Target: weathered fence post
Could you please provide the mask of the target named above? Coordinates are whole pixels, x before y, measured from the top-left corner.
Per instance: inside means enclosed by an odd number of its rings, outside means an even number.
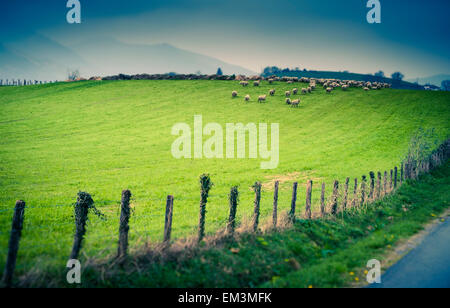
[[[377,181],[376,194],[376,198],[379,199],[380,199],[381,195],[381,188],[382,176],[381,172],[377,172]]]
[[[90,194],[85,192],[79,192],[77,197],[77,201],[75,205],[75,219],[76,229],[74,237],[74,241],[70,258],[71,260],[78,259],[80,251],[82,247],[82,242],[84,238],[86,231],[86,224],[88,217],[89,208],[91,208],[94,202]]]
[[[393,189],[393,172],[394,172],[391,168],[390,172],[389,185],[389,191],[391,192]]]
[[[166,243],[170,242],[172,226],[173,210],[173,206],[174,198],[171,194],[167,196],[166,205],[165,219],[164,234],[164,243]]]
[[[403,182],[404,178],[404,164],[402,161],[401,165],[400,174],[400,186]]]
[[[294,222],[295,220],[296,201],[297,197],[297,189],[298,183],[296,182],[293,183],[293,188],[291,204],[291,209],[289,214],[289,218],[291,222]]]
[[[387,180],[388,176],[387,171],[385,171],[384,174],[384,181],[383,179],[384,183],[383,181],[384,189],[384,196],[388,195],[387,194],[387,184],[388,178]]]
[[[121,208],[120,223],[119,230],[119,234],[118,257],[121,258],[127,256],[128,242],[129,222],[131,210],[130,212],[130,204],[131,192],[128,190],[122,190]]]
[[[312,217],[311,205],[312,191],[313,180],[309,180],[307,181],[306,192],[306,196],[305,211],[305,215],[307,219],[311,219]]]
[[[358,178],[355,178],[354,181],[354,187],[353,194],[352,207],[356,207],[357,197],[358,182]]]
[[[360,206],[363,206],[366,200],[366,176],[364,175],[362,176],[361,189],[361,202]]]
[[[260,182],[256,182],[253,187],[255,193],[254,210],[252,222],[253,222],[253,232],[257,232],[258,231],[258,227],[260,214],[260,209],[261,189],[261,184]]]
[[[201,190],[200,207],[199,219],[198,240],[199,242],[203,240],[205,233],[205,226],[206,206],[210,189],[212,188],[213,184],[211,181],[210,177],[208,174],[204,174],[200,176],[200,186]]]
[[[238,195],[239,195],[237,186],[233,186],[231,189],[229,196],[229,200],[230,210],[229,217],[226,229],[227,234],[233,235],[235,230],[235,220],[237,207],[238,201]]]
[[[276,181],[275,184],[274,189],[274,193],[273,210],[273,218],[272,216],[273,222],[273,228],[276,229],[277,227],[277,213],[278,201],[278,197],[279,181]]]
[[[369,196],[369,200],[374,200],[374,196],[375,182],[375,175],[373,171],[371,171],[370,174],[370,187]]]
[[[397,165],[394,169],[394,191],[397,187],[398,175],[398,170]]]
[[[321,214],[322,219],[325,215],[325,183],[322,183],[321,196],[320,202],[321,202],[320,208]]]
[[[332,201],[331,210],[332,215],[337,215],[338,205],[338,195],[339,183],[336,179],[334,182],[333,189]]]
[[[348,205],[348,191],[350,178],[348,177],[347,177],[345,182],[344,195],[343,206],[343,210],[345,211]]]
[[[12,280],[15,268],[21,235],[23,227],[24,216],[25,206],[25,202],[21,200],[16,202],[13,216],[12,223],[11,231],[8,248],[8,254],[2,281],[6,287],[11,287],[12,283]]]

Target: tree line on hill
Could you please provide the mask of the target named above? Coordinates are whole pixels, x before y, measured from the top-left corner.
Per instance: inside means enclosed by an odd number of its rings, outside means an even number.
[[[391,78],[386,77],[383,71],[379,71],[372,75],[364,74],[352,73],[348,71],[320,71],[295,68],[296,69],[282,68],[284,69],[274,66],[263,68],[262,77],[275,76],[273,75],[281,77],[285,76],[292,77],[302,77],[322,79],[358,80],[368,82],[373,82],[388,83],[392,85],[392,88],[399,89],[404,89],[425,90],[424,86],[418,84],[407,82],[403,80],[404,76],[401,72],[396,72],[391,75]]]

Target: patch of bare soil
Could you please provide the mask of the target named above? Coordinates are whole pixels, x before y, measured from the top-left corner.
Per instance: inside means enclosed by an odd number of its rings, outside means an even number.
[[[294,172],[282,175],[278,175],[266,176],[267,181],[263,182],[262,184],[262,188],[266,191],[273,191],[274,189],[275,182],[278,181],[281,185],[284,183],[289,182],[293,182],[297,181],[300,187],[301,186],[306,186],[306,181],[311,180],[314,182],[320,182],[322,179],[314,176],[314,172],[309,171],[311,172]]]

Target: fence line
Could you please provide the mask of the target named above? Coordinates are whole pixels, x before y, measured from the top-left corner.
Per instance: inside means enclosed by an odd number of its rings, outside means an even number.
[[[427,173],[443,164],[450,157],[450,138],[426,158],[419,160],[410,159],[401,164],[400,171],[400,177],[398,177],[398,167],[385,171],[383,180],[381,171],[377,173],[377,180],[375,184],[375,173],[371,171],[368,186],[366,174],[362,176],[360,185],[355,177],[352,201],[349,200],[349,186],[350,178],[346,178],[345,185],[340,186],[338,180],[334,181],[331,195],[326,203],[325,196],[326,185],[322,182],[320,201],[320,218],[336,217],[339,212],[344,213],[349,209],[362,207],[387,196],[393,192],[407,180],[415,180],[421,175]],[[74,206],[75,214],[75,231],[70,259],[78,259],[86,233],[86,227],[92,229],[95,225],[87,224],[89,211],[101,217],[103,215],[95,208],[93,199],[89,193],[80,192]],[[130,206],[131,191],[125,190],[122,194],[122,201],[111,205],[121,205],[121,210],[119,222],[120,226],[118,234],[112,233],[108,235],[103,234],[93,238],[88,236],[89,241],[104,238],[116,239],[118,243],[118,256],[124,258],[127,254],[129,234],[129,220],[134,221],[138,218],[151,217],[162,217],[158,214],[154,214],[133,216]],[[23,213],[25,209],[25,202],[19,200],[16,204],[8,251],[8,258],[3,278],[3,282],[7,285],[11,285],[23,224]],[[202,240],[204,236],[205,216],[209,190],[213,184],[208,175],[201,175],[201,191],[198,240]],[[239,195],[238,186],[231,188],[229,196],[230,211],[226,226],[226,233],[230,236],[234,235],[236,228],[236,215],[239,202]],[[166,201],[166,207],[164,220],[163,241],[168,247],[171,241],[172,223],[174,212],[174,195],[168,195]],[[253,187],[255,195],[254,208],[252,219],[252,232],[259,232],[259,224],[261,193],[261,183],[257,181]],[[311,203],[313,182],[309,179],[306,183],[306,190],[305,213],[302,218],[312,219]],[[298,183],[293,182],[291,204],[288,218],[292,223],[296,220],[296,210]],[[273,230],[277,228],[278,195],[279,181],[275,183],[272,219]],[[49,225],[48,229],[57,226],[73,224],[73,222]],[[28,230],[45,229],[43,225],[25,229]],[[53,206],[26,207],[27,209],[49,208]],[[40,246],[39,245],[21,247],[25,249],[32,249]],[[46,244],[41,247],[50,247],[54,244]],[[144,231],[146,235],[150,231]]]
[[[53,81],[32,80],[20,79],[0,79],[0,86],[21,86],[38,85],[54,83],[58,82],[57,80]]]

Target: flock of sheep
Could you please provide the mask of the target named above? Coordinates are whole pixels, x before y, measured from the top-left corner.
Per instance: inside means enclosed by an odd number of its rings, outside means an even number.
[[[350,80],[328,79],[322,79],[290,77],[278,77],[274,76],[266,79],[270,85],[271,84],[276,81],[286,82],[287,84],[302,83],[306,83],[310,86],[300,89],[300,93],[305,95],[315,90],[320,84],[327,93],[331,93],[335,88],[340,88],[344,91],[348,90],[351,87],[355,87],[362,88],[366,91],[373,90],[379,90],[383,88],[390,88],[391,85],[386,83],[373,82],[369,82]],[[289,91],[285,91],[285,102],[292,107],[298,107],[300,103],[300,99],[291,99],[291,96],[299,94],[299,88],[294,88]],[[258,76],[255,81],[250,78],[242,78],[239,83],[241,86],[246,87],[250,85],[249,81],[252,81],[254,87],[259,87],[263,78]],[[258,95],[258,102],[262,103],[266,101],[268,95]],[[274,96],[276,91],[275,89],[269,89],[269,95]],[[232,91],[232,98],[238,97],[238,91]],[[246,102],[250,101],[251,97],[247,94],[244,98]]]

